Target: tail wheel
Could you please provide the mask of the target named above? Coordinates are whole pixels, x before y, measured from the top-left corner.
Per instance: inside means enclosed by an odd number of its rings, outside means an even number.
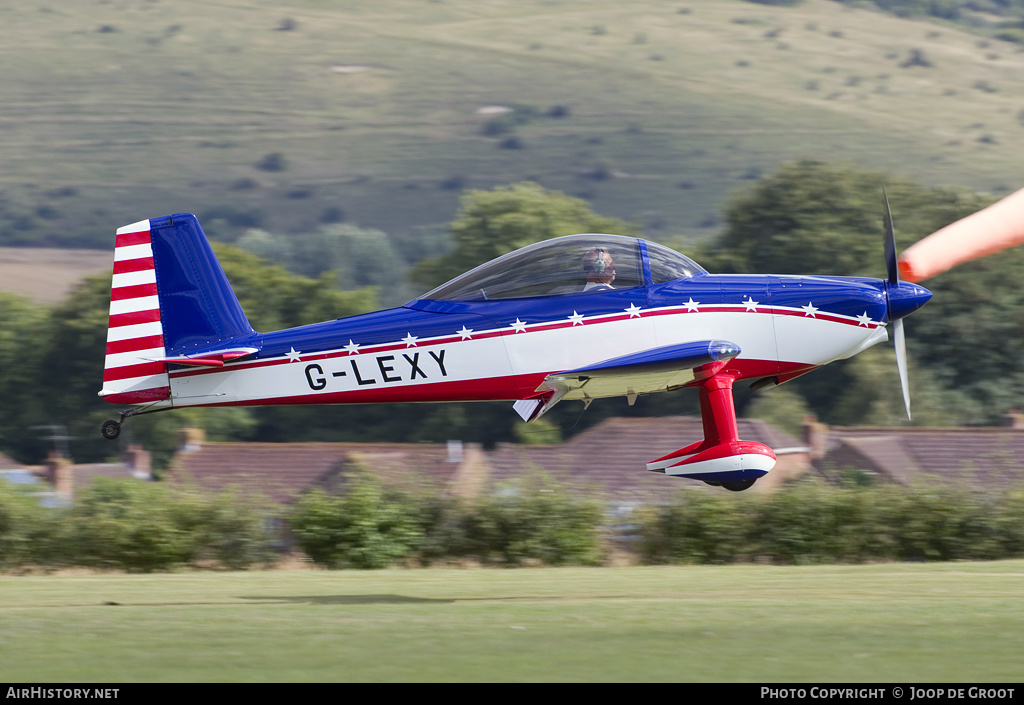
[[[121,423],[111,420],[106,420],[101,427],[101,433],[102,437],[108,440],[114,440],[119,437],[121,429]]]

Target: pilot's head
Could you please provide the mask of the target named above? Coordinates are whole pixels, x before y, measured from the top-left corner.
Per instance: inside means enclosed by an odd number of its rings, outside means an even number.
[[[583,266],[588,282],[604,284],[610,284],[615,278],[615,265],[609,253],[603,248],[592,248],[583,256]]]

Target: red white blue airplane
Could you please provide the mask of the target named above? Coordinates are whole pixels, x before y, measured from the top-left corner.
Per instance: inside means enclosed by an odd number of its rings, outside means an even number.
[[[530,245],[480,266],[400,307],[264,334],[252,329],[194,214],[177,214],[131,224],[117,231],[103,389],[98,393],[107,401],[129,407],[101,427],[104,438],[116,439],[126,417],[178,407],[508,400],[527,422],[539,417],[560,401],[626,396],[631,405],[639,395],[693,386],[699,390],[705,440],[650,462],[649,470],[701,480],[736,491],[746,489],[775,466],[775,455],[767,445],[739,439],[731,389],[737,380],[751,380],[756,388],[782,383],[835,360],[849,357],[886,339],[886,323],[896,322],[897,355],[907,396],[901,319],[926,303],[932,294],[918,285],[898,281],[890,218],[887,222],[889,279],[771,275],[712,275],[678,252],[642,239],[602,234],[573,235]]]

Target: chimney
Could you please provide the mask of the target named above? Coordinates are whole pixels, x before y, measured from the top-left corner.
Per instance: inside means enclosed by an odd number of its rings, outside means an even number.
[[[824,457],[828,448],[828,425],[818,422],[815,415],[809,415],[804,417],[802,426],[803,430],[805,443],[809,450],[810,459],[812,463],[816,462]]]
[[[130,445],[125,453],[125,463],[132,477],[143,480],[148,480],[152,479],[151,470],[151,453],[145,450],[140,446],[136,444]]]
[[[1017,430],[1024,430],[1024,413],[1022,413],[1020,409],[1012,409],[1002,416],[1003,427],[1005,427]]]
[[[447,443],[447,455],[446,462],[459,463],[463,462],[463,451],[464,453],[463,442],[460,440],[449,440]]]
[[[194,427],[183,427],[179,429],[178,440],[178,448],[179,452],[188,452],[200,450],[205,440],[205,432],[203,429]]]
[[[57,452],[51,452],[47,458],[45,463],[46,471],[46,480],[54,487],[54,491],[59,495],[69,498],[73,495],[73,472],[72,463]]]

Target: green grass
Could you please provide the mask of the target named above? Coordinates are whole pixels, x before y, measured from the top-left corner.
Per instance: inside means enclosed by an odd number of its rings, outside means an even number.
[[[0,86],[0,148],[0,239],[108,245],[114,227],[146,217],[184,209],[207,214],[209,229],[228,238],[239,231],[213,216],[244,213],[270,229],[300,232],[316,227],[326,208],[341,207],[350,222],[381,228],[399,238],[415,237],[416,227],[451,221],[459,193],[445,183],[482,188],[528,178],[591,200],[599,212],[639,222],[651,237],[707,237],[728,194],[783,162],[802,157],[849,161],[927,182],[998,192],[1019,187],[1019,161],[1013,147],[1024,135],[1024,55],[1014,43],[987,41],[953,28],[815,0],[790,8],[720,0],[618,3],[607,0],[535,0],[520,3],[474,0],[386,0],[336,3],[296,0],[286,8],[268,0],[52,0],[43,6],[21,3],[0,9],[6,40],[0,50],[6,76]],[[523,149],[505,149],[481,131],[488,118],[476,111],[486,105],[530,105],[540,114],[515,130]],[[268,152],[285,155],[287,169],[267,172],[255,166]],[[914,48],[923,52],[932,67],[901,67]],[[556,104],[571,108],[562,119],[542,115]]]
[[[761,566],[578,569],[326,571],[1,577],[0,589],[0,671],[9,682],[298,681],[542,681],[993,682],[1021,681],[1024,646],[1024,561],[988,563],[904,564],[786,568]]]

